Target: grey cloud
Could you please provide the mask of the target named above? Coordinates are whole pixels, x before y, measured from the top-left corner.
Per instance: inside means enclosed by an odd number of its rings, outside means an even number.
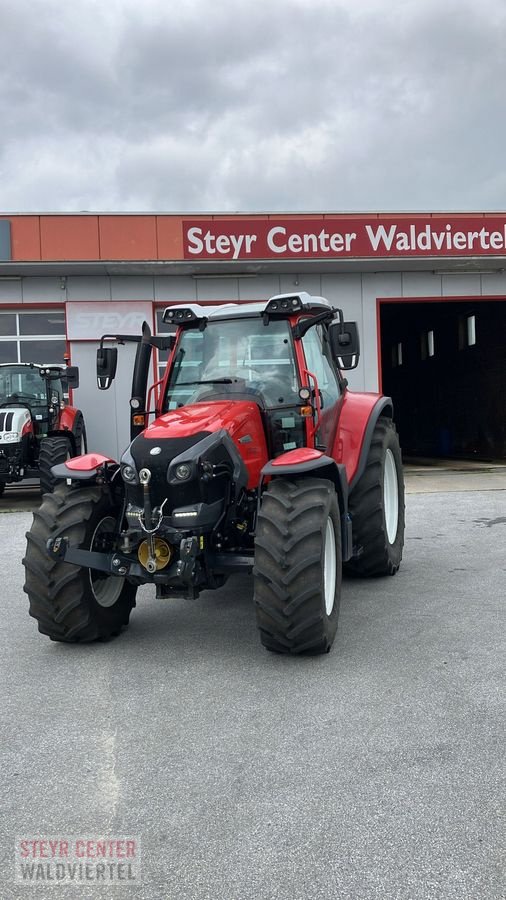
[[[506,136],[502,113],[506,68],[504,52],[506,11],[502,0],[484,0],[478,8],[472,1],[364,0],[359,4],[329,0],[259,0],[254,4],[181,0],[180,5],[153,0],[140,4],[128,0],[56,2],[0,2],[3,23],[0,32],[0,178],[0,209],[56,209],[277,210],[318,209],[497,209],[506,207],[502,154]]]

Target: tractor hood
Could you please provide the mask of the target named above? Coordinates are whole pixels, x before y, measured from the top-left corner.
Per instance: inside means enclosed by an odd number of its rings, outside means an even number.
[[[261,469],[268,459],[267,448],[261,414],[256,402],[239,400],[218,400],[220,401],[203,402],[178,408],[159,417],[143,432],[142,436],[146,441],[160,443],[167,441],[178,443],[180,439],[187,446],[208,435],[225,429],[232,439],[247,468],[248,474],[248,487],[252,488],[258,485]]]

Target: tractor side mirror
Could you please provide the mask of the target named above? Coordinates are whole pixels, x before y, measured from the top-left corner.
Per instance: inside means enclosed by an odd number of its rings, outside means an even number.
[[[70,366],[66,368],[64,376],[66,380],[68,388],[77,389],[79,386],[79,371],[78,367]]]
[[[333,358],[341,369],[348,370],[356,368],[358,364],[360,355],[360,344],[358,328],[356,322],[335,322],[330,325],[329,330],[329,337],[331,348]]]
[[[116,373],[118,352],[117,348],[110,348],[100,347],[97,351],[96,374],[97,372],[97,385],[100,390],[107,390],[111,385]]]

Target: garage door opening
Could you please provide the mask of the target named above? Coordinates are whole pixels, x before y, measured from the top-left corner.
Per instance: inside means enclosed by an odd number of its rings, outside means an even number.
[[[506,300],[439,300],[435,301],[379,301],[380,345],[381,349],[380,370],[383,393],[393,397],[396,421],[405,457],[460,459],[491,461],[506,459]]]

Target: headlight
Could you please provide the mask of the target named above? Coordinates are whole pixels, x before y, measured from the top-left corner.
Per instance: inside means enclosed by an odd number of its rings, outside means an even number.
[[[139,484],[139,478],[134,460],[129,447],[128,447],[123,454],[120,460],[122,477],[125,482],[131,484]]]
[[[182,481],[189,479],[192,473],[192,469],[190,465],[182,463],[178,465],[175,469],[175,473],[176,478]]]
[[[17,442],[19,441],[19,434],[16,432],[8,432],[4,434],[4,442],[6,443]]]
[[[124,465],[122,468],[122,476],[125,481],[129,483],[133,483],[137,481],[137,474],[135,470],[132,466],[128,465]]]

